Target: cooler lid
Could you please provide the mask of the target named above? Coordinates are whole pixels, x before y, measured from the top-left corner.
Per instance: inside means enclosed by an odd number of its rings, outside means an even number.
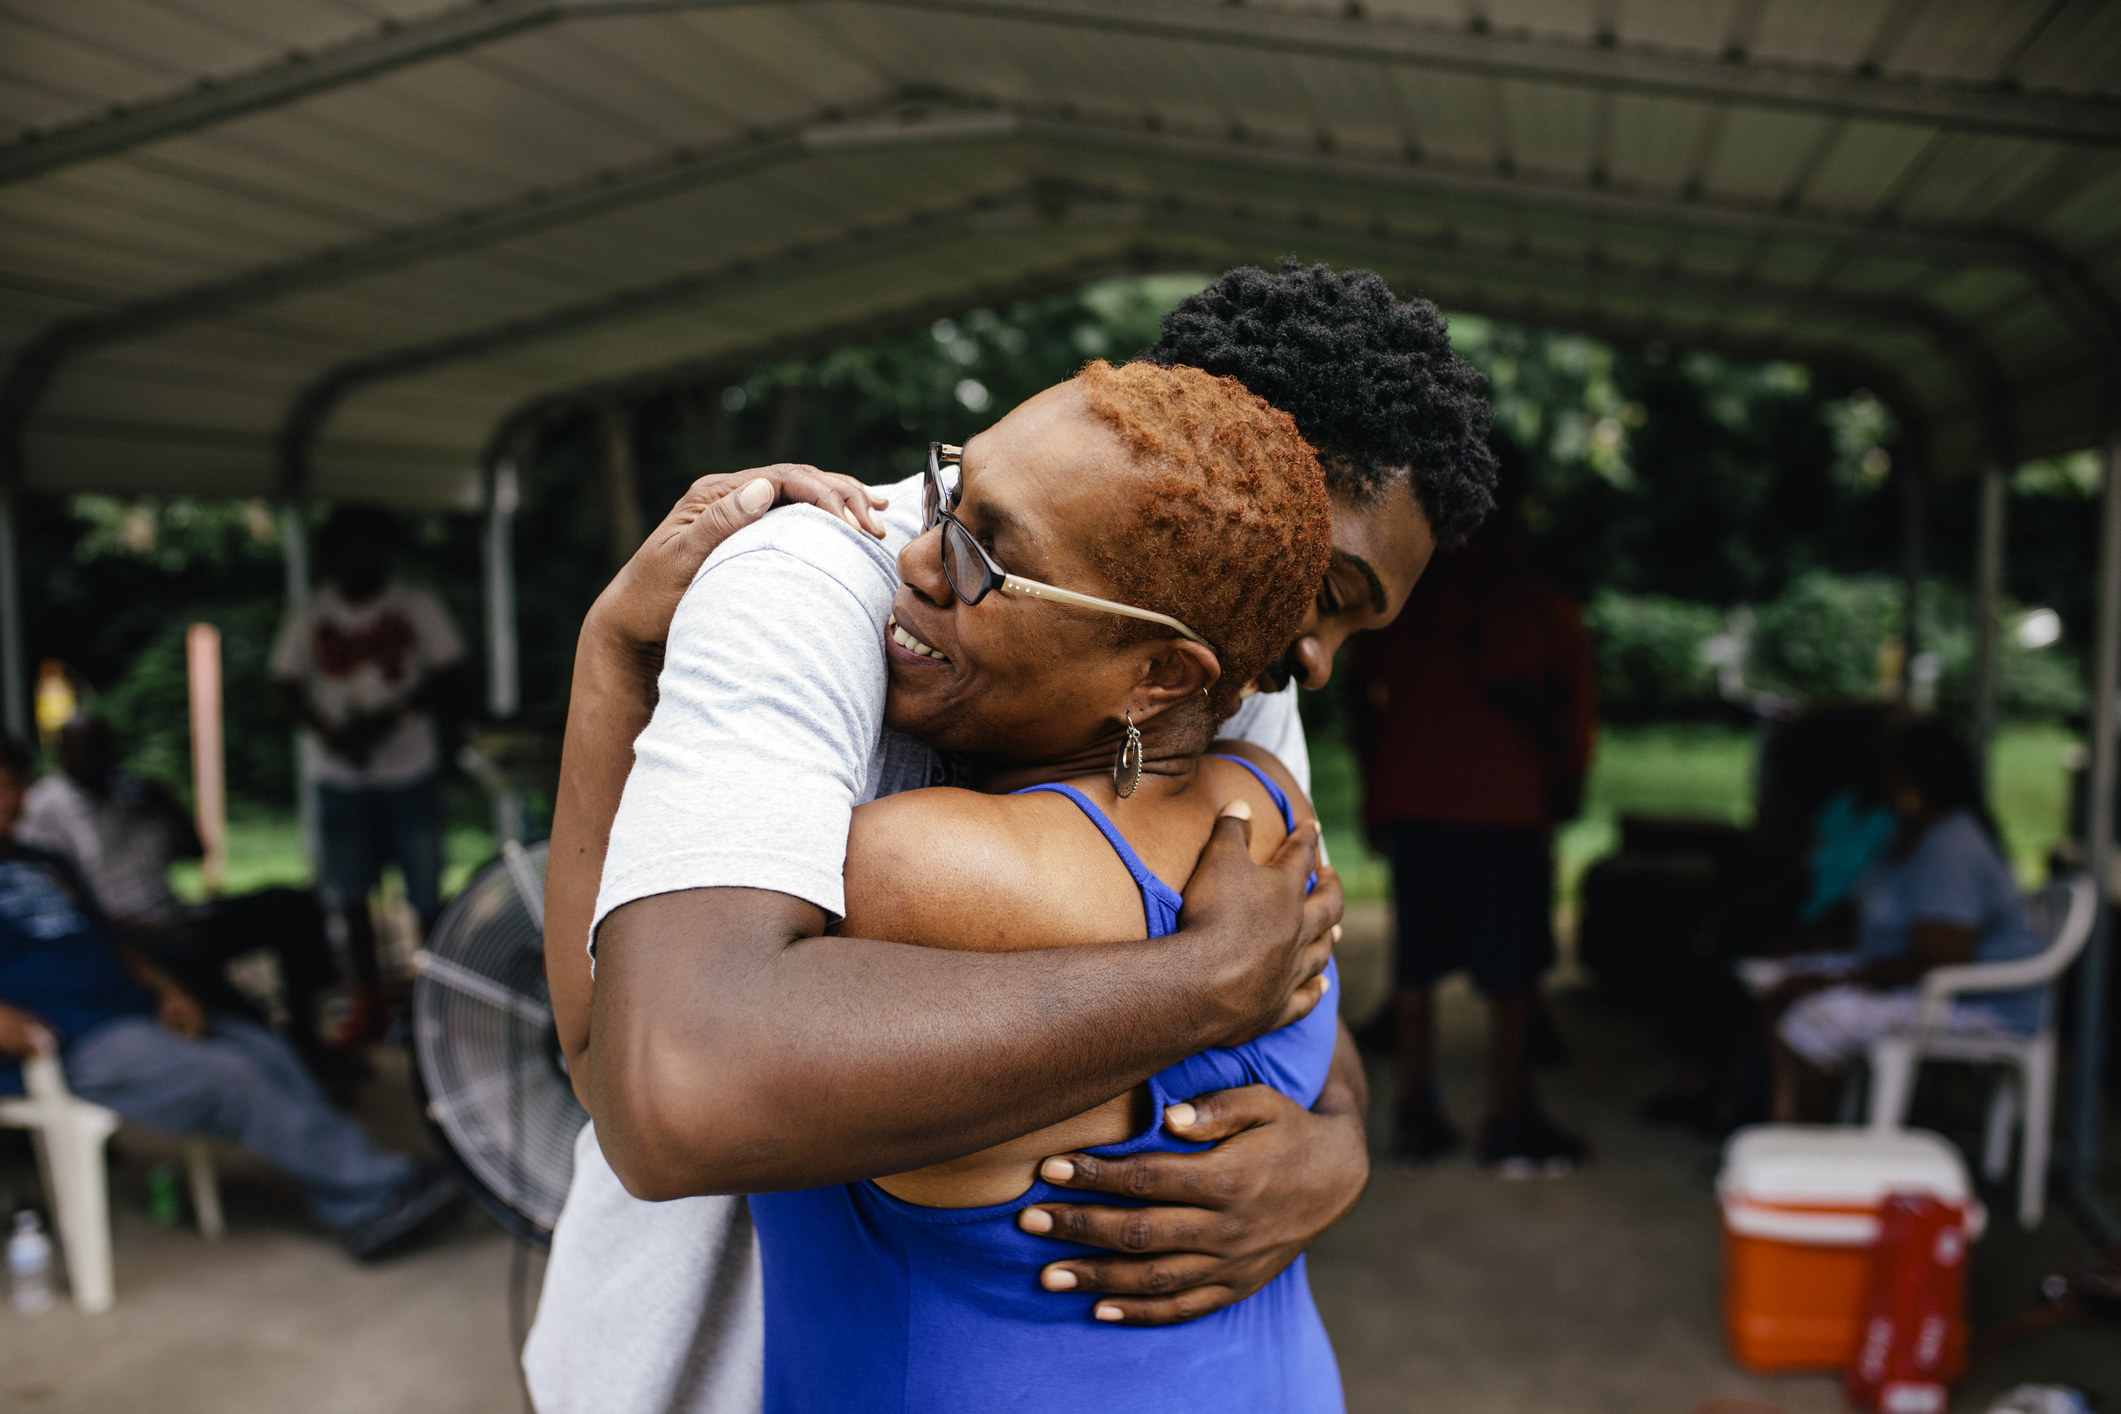
[[[1966,1204],[1972,1199],[1967,1169],[1955,1148],[1938,1134],[1920,1130],[1876,1131],[1862,1128],[1814,1125],[1758,1125],[1737,1131],[1726,1146],[1718,1187],[1726,1201],[1741,1200],[1782,1205],[1845,1208],[1875,1207],[1892,1191],[1924,1192],[1946,1202]]]

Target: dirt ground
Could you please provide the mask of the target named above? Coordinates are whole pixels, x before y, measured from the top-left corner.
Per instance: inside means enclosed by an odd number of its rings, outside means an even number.
[[[1380,1166],[1362,1203],[1311,1255],[1311,1281],[1338,1350],[1353,1414],[1686,1414],[1716,1397],[1752,1398],[1786,1414],[1832,1414],[1842,1408],[1834,1382],[1823,1378],[1755,1379],[1736,1371],[1724,1353],[1716,1306],[1720,1256],[1712,1188],[1714,1145],[1638,1123],[1631,1109],[1663,1073],[1647,1041],[1588,994],[1564,987],[1555,1004],[1574,1057],[1544,1080],[1552,1112],[1591,1138],[1595,1162],[1568,1181],[1504,1185],[1462,1159],[1416,1175]],[[541,1266],[485,1220],[470,1215],[435,1248],[373,1270],[351,1264],[275,1175],[233,1157],[223,1166],[229,1237],[211,1245],[188,1229],[160,1230],[146,1220],[146,1168],[167,1150],[147,1137],[122,1134],[113,1172],[119,1305],[104,1317],[82,1317],[67,1307],[33,1319],[0,1307],[0,1409],[28,1414],[413,1414],[518,1414],[524,1406],[513,1363],[512,1289],[533,1300]],[[2033,1305],[2040,1278],[2089,1256],[2082,1234],[2058,1211],[2037,1235],[2018,1234],[1997,1194],[1992,1232],[1974,1251],[1972,1308],[1977,1328]],[[1981,1412],[1997,1391],[2033,1379],[2075,1383],[2121,1411],[2121,1334],[2061,1327],[2014,1346],[1963,1386],[1952,1410]],[[1446,1102],[1464,1126],[1478,1118],[1485,1014],[1475,997],[1452,986],[1443,1005]],[[427,1143],[394,1056],[365,1094],[363,1115],[382,1139],[406,1148]],[[1344,1006],[1372,1006],[1381,984],[1382,913],[1360,912],[1343,946]],[[32,1176],[18,1165],[0,1171],[0,1184],[26,1200]],[[1387,1098],[1381,1072],[1375,1087],[1380,1120]]]

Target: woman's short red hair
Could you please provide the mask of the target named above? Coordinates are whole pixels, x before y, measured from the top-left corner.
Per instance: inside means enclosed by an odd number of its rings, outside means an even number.
[[[1205,637],[1217,652],[1222,674],[1209,696],[1209,709],[1218,723],[1236,709],[1243,687],[1286,653],[1324,581],[1331,557],[1330,505],[1318,459],[1289,417],[1231,379],[1189,367],[1133,362],[1117,366],[1101,360],[1088,364],[1077,377],[1091,411],[1115,430],[1130,453],[1149,470],[1133,527],[1123,540],[1098,547],[1099,568],[1121,600],[1175,617]],[[1116,618],[1114,627],[1137,638],[1164,631],[1148,626]]]

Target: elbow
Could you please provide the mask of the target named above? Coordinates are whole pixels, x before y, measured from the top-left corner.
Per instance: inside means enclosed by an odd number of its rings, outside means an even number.
[[[597,1045],[588,1083],[599,1143],[612,1170],[631,1196],[654,1203],[688,1197],[754,1191],[756,1176],[741,1156],[755,1151],[766,1136],[750,1134],[746,1116],[759,1108],[742,1101],[749,1090],[740,1062],[725,1056],[680,1056],[651,1045],[635,1045],[608,1054]]]
[[[681,1077],[630,1056],[600,1057],[590,1069],[591,1110],[596,1120],[598,1141],[607,1161],[629,1194],[645,1201],[665,1201],[717,1191],[711,1150],[703,1150],[694,1131],[713,1127],[712,1106],[685,1102],[678,1092],[697,1099],[699,1088],[684,1084]]]

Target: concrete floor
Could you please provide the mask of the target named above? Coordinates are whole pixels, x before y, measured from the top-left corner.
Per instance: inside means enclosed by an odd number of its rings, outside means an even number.
[[[1642,1037],[1579,991],[1562,990],[1556,1008],[1576,1057],[1545,1082],[1551,1109],[1596,1145],[1595,1163],[1569,1181],[1510,1185],[1488,1179],[1464,1159],[1410,1176],[1381,1166],[1361,1206],[1312,1254],[1312,1285],[1337,1346],[1353,1414],[1688,1414],[1713,1399],[1759,1400],[1755,1414],[1831,1414],[1842,1406],[1827,1378],[1750,1379],[1724,1356],[1716,1306],[1720,1259],[1711,1186],[1715,1146],[1636,1123],[1630,1107],[1660,1081],[1659,1061]],[[523,1408],[510,1353],[511,1242],[480,1217],[469,1217],[438,1247],[378,1269],[359,1269],[305,1219],[295,1198],[269,1173],[235,1160],[223,1172],[231,1235],[219,1246],[145,1221],[145,1168],[162,1149],[142,1137],[126,1136],[114,1170],[119,1306],[101,1318],[61,1310],[30,1320],[0,1307],[0,1410],[39,1414],[264,1414],[297,1409],[325,1414],[515,1414]],[[2121,1411],[2121,1338],[2111,1329],[2056,1328],[2015,1346],[1962,1387],[1953,1411],[1981,1411],[1997,1391],[2035,1378],[2075,1383]],[[2017,1234],[2006,1217],[1975,1250],[1972,1305],[1977,1329],[2034,1304],[2040,1277],[2086,1259],[2085,1242],[2059,1213],[2033,1238]],[[1446,1100],[1463,1125],[1478,1117],[1484,1018],[1477,1000],[1453,987],[1442,1006]],[[1382,985],[1382,913],[1359,911],[1343,944],[1344,1006],[1357,1013],[1375,1004]],[[398,1064],[388,1060],[363,1109],[376,1134],[402,1148],[425,1146]],[[1388,1095],[1375,1075],[1380,1117]]]

